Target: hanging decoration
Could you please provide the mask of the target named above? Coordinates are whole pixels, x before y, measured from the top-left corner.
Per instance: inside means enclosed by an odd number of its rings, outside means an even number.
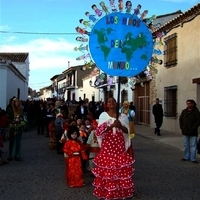
[[[84,46],[83,45],[82,43],[79,47],[75,47],[74,50],[77,51],[82,51],[80,52],[88,51],[88,45]]]
[[[90,53],[86,54],[84,54],[76,58],[76,60],[87,60],[85,59],[90,58]]]
[[[148,16],[149,11],[140,4],[133,5],[131,1],[118,0],[118,5],[115,0],[110,0],[106,2],[102,1],[97,4],[91,4],[91,11],[87,10],[79,20],[79,25],[75,26],[75,30],[80,35],[76,37],[76,42],[82,43],[74,47],[74,51],[84,53],[76,58],[76,60],[83,61],[83,70],[91,70],[90,77],[94,76],[98,73],[99,75],[94,84],[98,85],[105,81],[107,76],[107,85],[109,86],[113,80],[113,76],[128,77],[128,81],[126,85],[134,89],[136,84],[139,83],[143,87],[143,78],[140,77],[142,72],[148,79],[152,79],[152,73],[158,73],[157,66],[164,62],[156,56],[163,55],[163,53],[160,48],[163,44],[161,38],[166,35],[166,31],[162,31],[153,36],[152,35],[154,28],[153,24],[156,17],[156,15]],[[93,68],[91,67],[96,65],[97,67]]]
[[[88,38],[80,37],[76,37],[76,41],[83,42],[88,42]]]
[[[85,29],[88,27],[92,29],[94,25],[89,23],[91,22],[89,21],[85,21],[84,19],[80,19],[79,22],[85,26]]]
[[[104,12],[105,12],[106,15],[110,13],[108,9],[108,8],[103,1],[99,3],[99,4]]]

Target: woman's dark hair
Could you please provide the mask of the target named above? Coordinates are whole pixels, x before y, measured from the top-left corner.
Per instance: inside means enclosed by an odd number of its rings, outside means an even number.
[[[195,108],[197,104],[196,103],[193,99],[189,99],[185,102],[189,102],[193,104],[194,106]]]
[[[91,6],[92,9],[97,6],[94,4]]]
[[[132,2],[131,1],[127,1],[126,4],[127,7],[129,2],[130,3],[132,7]]]
[[[85,123],[81,123],[79,126],[79,127],[84,126],[86,126]]]
[[[50,103],[51,106],[55,107],[55,103],[51,102],[53,103]]]
[[[116,104],[117,104],[116,109],[117,113],[119,108],[118,107],[118,103],[114,97],[112,96],[111,96],[107,98],[106,103],[106,110],[104,111],[108,111],[108,106],[107,108],[108,101],[110,98],[114,100],[115,100]]]
[[[116,100],[113,96],[109,96],[106,101],[106,105],[107,104],[109,99],[111,98],[115,100],[117,104],[117,101]]]
[[[80,135],[79,130],[77,126],[72,125],[70,126],[69,127],[69,128],[67,132],[67,137],[71,140],[72,140],[71,136],[75,131],[77,134],[77,139]]]
[[[74,122],[76,123],[76,119],[69,119],[68,123],[69,125],[73,122]]]
[[[87,120],[91,122],[93,121],[89,118],[87,116],[84,120],[84,122]]]

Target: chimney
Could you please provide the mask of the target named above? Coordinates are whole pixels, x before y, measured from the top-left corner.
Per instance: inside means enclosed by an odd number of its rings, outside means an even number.
[[[70,61],[68,61],[68,70],[70,67]]]

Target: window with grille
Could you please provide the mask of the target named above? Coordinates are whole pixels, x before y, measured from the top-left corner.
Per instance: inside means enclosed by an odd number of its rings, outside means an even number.
[[[164,66],[167,68],[174,67],[177,63],[177,34],[175,33],[169,36],[164,39],[165,44],[164,51]]]
[[[177,117],[177,86],[171,86],[169,87],[165,87],[164,90],[164,115],[167,117]]]

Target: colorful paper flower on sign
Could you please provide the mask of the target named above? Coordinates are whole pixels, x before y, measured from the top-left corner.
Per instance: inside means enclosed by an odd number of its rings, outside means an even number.
[[[140,19],[145,19],[147,14],[148,14],[148,10],[144,10],[144,11],[141,15]]]
[[[112,12],[117,12],[117,9],[115,4],[115,0],[109,0],[110,2],[110,7]]]
[[[131,78],[129,80],[129,85],[134,86],[136,84],[137,78],[135,77]]]
[[[106,15],[110,13],[108,9],[108,8],[103,1],[101,2],[99,3],[101,4],[99,4],[104,12],[105,12]]]
[[[89,53],[87,54],[83,54],[83,55],[76,58],[76,60],[84,60],[88,58],[90,58],[90,54]]]
[[[74,29],[78,32],[76,33],[80,33],[82,35],[86,35],[90,36],[90,32],[86,31],[88,30],[83,29],[78,26]]]
[[[158,73],[158,71],[153,65],[149,64],[148,67],[150,70],[156,74]]]
[[[134,13],[133,14],[137,16],[138,15],[140,14],[140,10],[142,6],[139,4],[138,4],[137,8],[134,9]]]
[[[119,12],[123,12],[123,8],[124,8],[123,4],[123,0],[118,0],[118,4]]]
[[[80,37],[76,37],[76,41],[84,42],[88,42],[88,38]]]
[[[88,45],[84,46],[83,45],[82,43],[79,47],[75,47],[74,50],[77,51],[82,51],[80,52],[88,51]]]
[[[109,86],[112,85],[113,81],[113,77],[111,75],[108,79],[107,83]]]
[[[90,27],[88,28],[93,28],[94,25],[92,24],[91,26],[90,21],[86,21],[82,19],[81,19],[78,21],[86,27],[84,28]]]
[[[152,23],[154,23],[152,22],[156,19],[156,15],[153,15],[153,16],[149,18],[146,20],[145,21],[146,25],[148,26]]]
[[[126,8],[126,13],[129,13],[127,14],[131,13],[132,8],[132,4],[131,1],[126,1],[126,5],[125,10]]]
[[[153,52],[153,54],[159,55],[163,54],[161,50],[159,49],[154,49]]]
[[[106,75],[107,74],[104,73],[100,74],[99,78],[102,80],[104,80],[106,76]]]
[[[89,21],[93,21],[91,22],[95,23],[99,20],[94,16],[96,15],[92,15],[88,12],[85,12],[85,14],[89,19]]]
[[[164,61],[160,60],[155,56],[151,58],[151,62],[156,63],[161,65],[163,62]]]
[[[92,8],[95,12],[95,14],[99,17],[103,16],[102,15],[102,11],[99,9],[97,7],[94,3],[91,7],[92,7]]]

